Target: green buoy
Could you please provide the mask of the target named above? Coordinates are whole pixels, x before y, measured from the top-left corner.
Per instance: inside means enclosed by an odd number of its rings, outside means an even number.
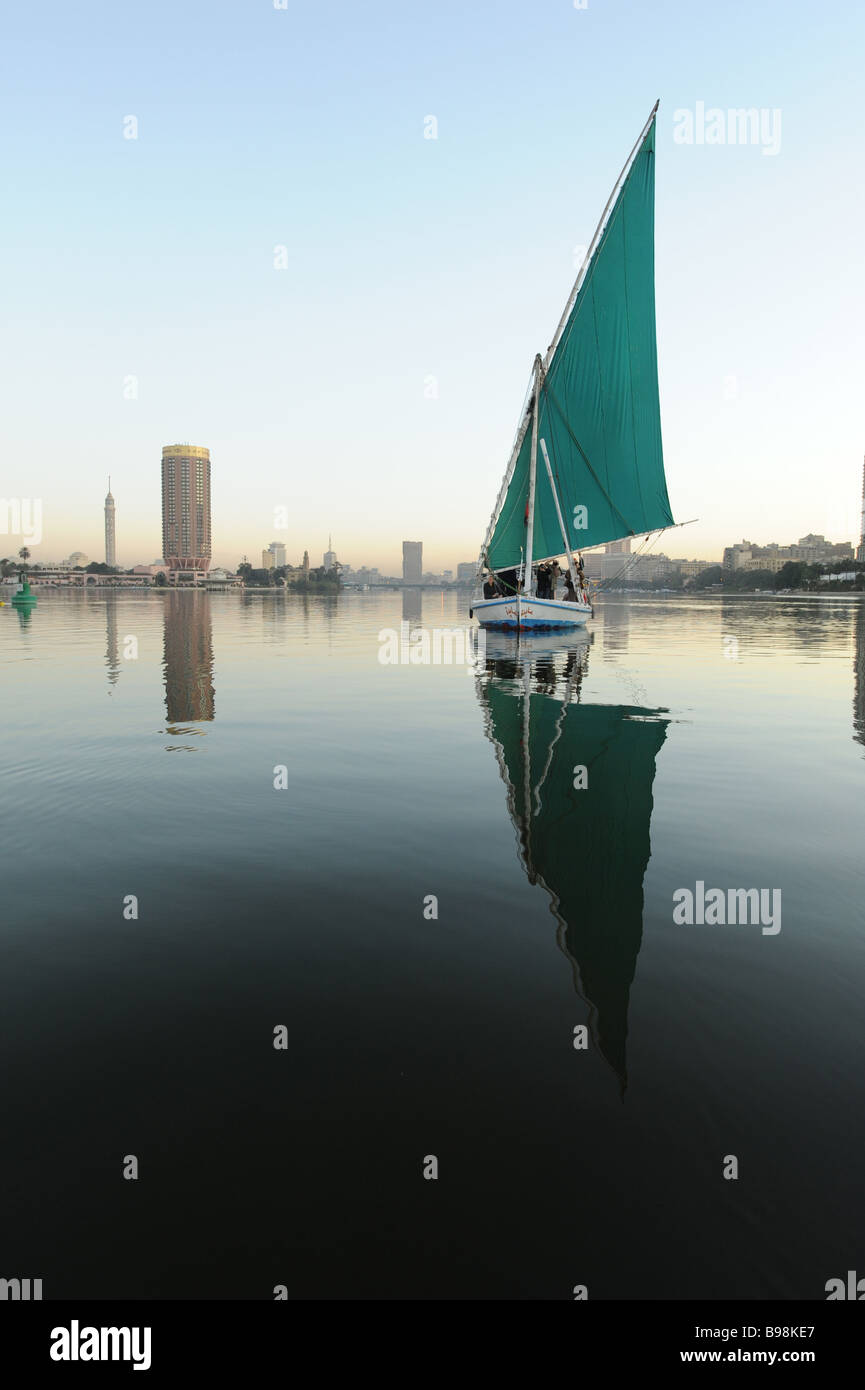
[[[22,577],[22,588],[12,596],[11,600],[12,606],[25,607],[31,607],[37,603],[37,596],[32,593],[29,582],[26,578]]]

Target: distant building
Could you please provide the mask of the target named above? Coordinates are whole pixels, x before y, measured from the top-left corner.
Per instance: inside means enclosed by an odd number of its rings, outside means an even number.
[[[274,569],[274,556],[271,550],[267,549],[262,551],[262,568],[269,570]]]
[[[422,569],[422,561],[423,543],[419,541],[403,541],[402,545],[403,557],[403,579],[404,583],[420,584],[423,578]]]
[[[449,584],[453,582],[453,570],[444,570],[441,577],[443,582]]]
[[[76,551],[69,555],[68,562],[71,568],[81,567],[85,567],[90,563],[89,558],[84,552]]]
[[[284,543],[272,541],[268,547],[268,551],[273,555],[273,564],[275,568],[280,568],[286,566],[286,548]]]
[[[583,557],[586,576],[606,582],[620,580],[624,583],[648,583],[667,577],[676,571],[675,563],[664,554],[631,555],[627,552],[619,551],[608,553],[605,548],[605,553],[585,553]]]
[[[110,490],[110,474],[109,476],[109,489],[105,498],[104,509],[105,549],[105,563],[113,568],[116,564],[115,521],[115,502]]]
[[[856,554],[857,561],[865,563],[865,465],[863,465],[862,504],[860,527],[860,539]]]
[[[752,571],[763,569],[777,572],[789,561],[812,564],[833,562],[853,558],[853,548],[849,542],[829,543],[822,534],[811,533],[798,539],[797,543],[784,546],[772,542],[762,547],[746,540],[723,550],[723,568],[732,571],[743,570]]]
[[[323,556],[323,566],[326,572],[333,569],[337,562],[337,557],[332,548],[332,539],[329,535],[329,547]]]
[[[743,567],[752,557],[753,546],[751,542],[743,539],[742,543],[724,548],[722,563],[724,569],[734,571]]]
[[[477,562],[460,562],[457,567],[457,583],[472,583],[475,578],[477,570]]]
[[[209,448],[179,443],[162,449],[162,515],[164,559],[174,583],[183,575],[194,580],[209,570],[211,555],[211,468]]]
[[[236,576],[227,571],[222,567],[212,567],[208,572],[206,582],[208,586],[228,586],[233,585],[239,582]]]
[[[717,563],[713,561],[691,560],[682,559],[676,560],[675,559],[671,562],[686,581],[691,580],[707,569],[715,567]]]
[[[627,537],[607,544],[605,547],[605,554],[610,555],[626,555],[631,553],[631,538]]]
[[[308,576],[310,568],[309,554],[307,550],[305,550],[303,556],[302,569],[304,574]]]

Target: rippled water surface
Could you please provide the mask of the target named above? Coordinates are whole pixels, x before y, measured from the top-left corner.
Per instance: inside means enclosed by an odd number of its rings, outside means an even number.
[[[2,1274],[43,1278],[45,1297],[271,1298],[278,1283],[292,1296],[566,1298],[582,1283],[591,1298],[824,1298],[826,1280],[863,1265],[862,1237],[865,717],[865,604],[847,599],[606,597],[583,638],[490,639],[477,664],[382,663],[382,633],[464,626],[463,599],[409,591],[325,596],[45,592],[31,615],[0,608],[3,703],[3,905],[0,956]],[[764,924],[689,925],[674,921],[674,893],[715,889],[780,889],[780,931]],[[138,1181],[122,1178],[127,1155],[138,1157]]]

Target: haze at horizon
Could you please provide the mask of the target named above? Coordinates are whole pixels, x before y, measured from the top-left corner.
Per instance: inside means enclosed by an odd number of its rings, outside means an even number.
[[[233,564],[275,539],[318,564],[330,532],[340,560],[398,573],[402,539],[423,539],[425,568],[437,570],[474,558],[496,496],[536,350],[545,350],[615,177],[658,96],[656,282],[662,415],[669,491],[676,520],[702,519],[657,544],[669,554],[711,559],[736,540],[789,542],[812,530],[835,540],[858,540],[862,361],[861,185],[848,177],[858,158],[861,14],[794,4],[724,6],[546,3],[424,7],[331,5],[326,12],[190,0],[177,10],[160,0],[141,13],[97,2],[77,12],[56,4],[7,17],[3,114],[8,217],[3,496],[42,497],[45,536],[33,559],[59,559],[77,549],[102,559],[102,502],[111,473],[121,565],[153,560],[159,552],[161,446],[185,440],[209,446],[213,463],[213,563]],[[698,106],[780,111],[780,149],[676,143],[674,113]],[[274,508],[288,505],[289,529],[274,530]],[[136,118],[137,139],[124,139],[124,120]],[[425,118],[433,115],[438,138],[424,139]]]

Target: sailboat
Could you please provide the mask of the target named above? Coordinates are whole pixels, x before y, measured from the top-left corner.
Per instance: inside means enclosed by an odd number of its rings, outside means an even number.
[[[572,629],[584,625],[592,610],[580,563],[575,563],[573,551],[658,531],[674,525],[664,473],[659,404],[654,291],[654,184],[656,103],[613,189],[545,357],[536,356],[527,398],[504,478],[481,549],[477,579],[486,578],[485,597],[474,596],[471,613],[483,627],[510,629]],[[572,592],[567,599],[549,594],[547,581],[539,594],[535,566],[566,558]]]

